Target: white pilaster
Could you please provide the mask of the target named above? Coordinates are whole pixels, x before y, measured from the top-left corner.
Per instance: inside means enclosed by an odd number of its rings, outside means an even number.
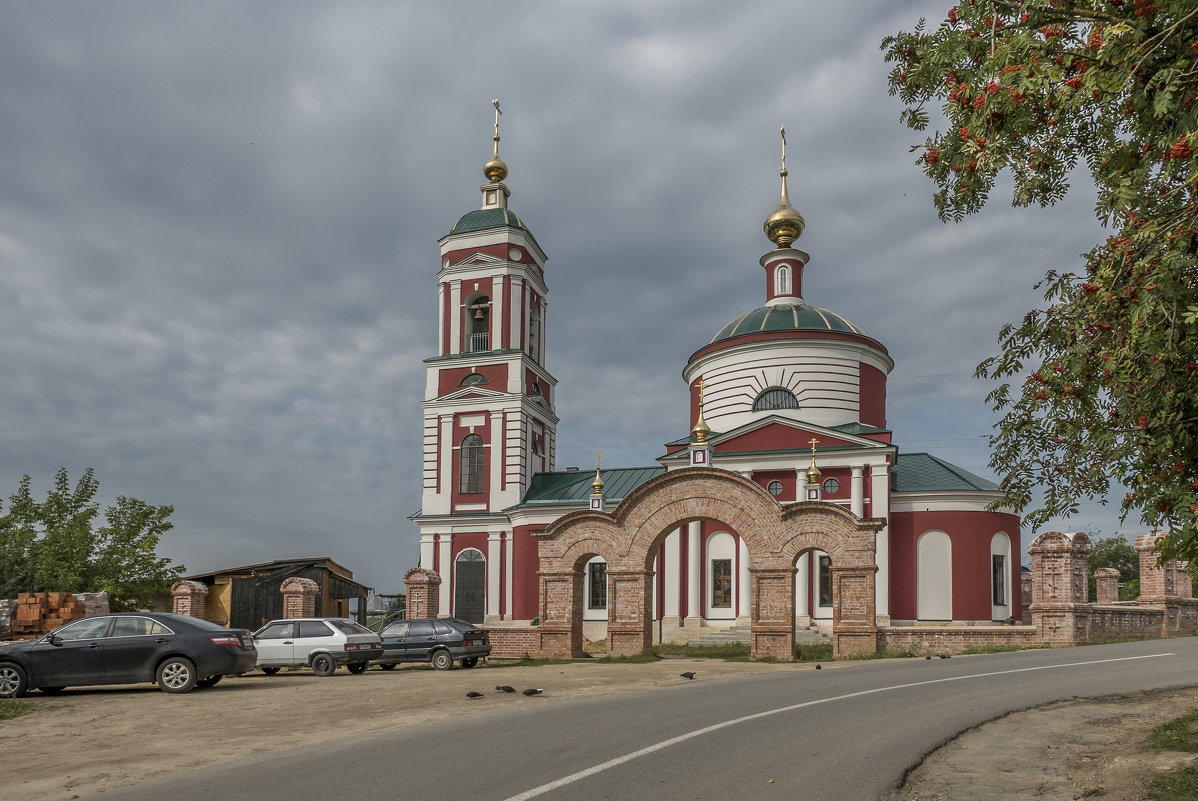
[[[876,562],[878,569],[875,575],[875,606],[879,625],[889,625],[889,538],[887,524],[876,534]],[[871,494],[871,517],[888,520],[889,510],[889,466],[875,466],[872,471]]]
[[[525,302],[526,292],[524,279],[518,276],[512,276],[510,291],[513,307],[509,316],[510,326],[510,341],[513,348],[525,350],[527,345],[521,333],[522,324],[529,311]],[[523,376],[509,376],[509,392],[519,392]],[[515,381],[514,388],[512,383],[513,379]]]
[[[450,346],[447,352],[454,354],[461,352],[461,280],[452,280],[450,284],[450,301],[449,340]]]
[[[439,493],[445,500],[443,507],[446,512],[451,510],[450,500],[454,491],[453,482],[453,461],[456,444],[453,440],[453,414],[445,414],[440,417],[440,446]]]
[[[504,551],[505,555],[504,566],[504,605],[505,611],[504,619],[510,620],[513,619],[512,603],[513,557],[513,532],[505,532]]]
[[[488,536],[487,563],[487,586],[486,617],[496,621],[500,619],[500,568],[502,561],[502,533],[490,532]]]
[[[666,617],[678,617],[680,612],[681,540],[681,529],[676,529],[667,535],[664,545],[665,560],[664,569],[664,597],[663,610]]]
[[[438,301],[437,305],[438,313],[438,353],[443,354],[451,352],[446,334],[445,321],[445,307],[446,285],[443,283],[438,283]]]
[[[738,595],[737,616],[738,621],[746,621],[751,620],[750,593],[749,555],[746,542],[741,537],[738,541],[738,572],[737,591]]]
[[[809,625],[810,609],[811,551],[801,555],[796,563],[797,570],[795,579],[796,585],[796,616],[808,618],[805,625]]]
[[[505,440],[505,433],[503,429],[503,410],[495,410],[490,413],[490,451],[489,468],[490,472],[488,500],[488,508],[493,509],[498,505],[497,500],[504,489],[503,485],[504,469],[503,459]]]
[[[701,528],[701,521],[693,521],[687,524],[687,593],[688,620],[698,620],[702,618],[702,612],[700,591],[701,563],[701,550],[700,546]]]
[[[492,283],[491,295],[490,338],[490,348],[496,350],[502,348],[502,329],[505,319],[504,314],[503,289],[504,277],[500,275],[494,275]]]
[[[421,534],[419,565],[420,566],[430,570],[435,560],[435,542],[433,534]]]
[[[546,299],[542,297],[541,305],[540,328],[538,339],[538,352],[537,360],[540,365],[548,370],[547,359],[547,348],[546,344],[547,340],[546,332],[547,332],[548,303]]]
[[[438,572],[441,578],[438,612],[438,616],[445,617],[450,616],[450,608],[451,596],[453,589],[451,580],[453,571],[452,558],[452,534],[441,534],[439,545],[439,568]]]
[[[864,482],[863,473],[864,467],[861,465],[855,465],[851,467],[851,504],[850,508],[853,514],[859,517],[864,517]]]

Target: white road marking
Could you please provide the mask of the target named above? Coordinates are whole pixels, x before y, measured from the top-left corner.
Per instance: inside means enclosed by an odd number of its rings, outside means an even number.
[[[794,704],[725,721],[695,730],[654,744],[510,797],[507,801],[526,801],[591,776],[677,744],[727,727],[807,707],[884,692],[934,684],[1034,671],[1070,668],[1091,665],[1146,659],[1176,655],[1170,652],[1139,656],[1094,660],[1057,665],[1038,666],[927,680],[865,690],[832,697]]]

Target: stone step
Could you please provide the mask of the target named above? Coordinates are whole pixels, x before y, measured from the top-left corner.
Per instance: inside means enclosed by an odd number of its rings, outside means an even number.
[[[751,631],[749,627],[738,626],[720,630],[716,630],[698,639],[689,641],[687,646],[696,647],[713,646],[733,644],[749,644],[751,640]],[[795,644],[800,645],[808,645],[831,644],[831,638],[816,628],[797,628],[795,632]]]

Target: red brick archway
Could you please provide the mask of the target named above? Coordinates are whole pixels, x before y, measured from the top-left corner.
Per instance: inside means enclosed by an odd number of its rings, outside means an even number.
[[[750,559],[751,656],[791,660],[794,646],[794,564],[800,553],[816,548],[832,556],[834,591],[833,646],[837,656],[876,651],[875,598],[875,534],[885,523],[879,519],[862,520],[833,503],[809,502],[780,506],[763,488],[739,475],[714,468],[693,468],[667,472],[638,487],[612,514],[586,510],[565,515],[539,535],[540,649],[543,653],[571,657],[582,657],[582,620],[583,566],[593,556],[602,556],[608,564],[608,648],[614,654],[639,654],[651,651],[652,558],[664,537],[675,528],[697,519],[716,519],[732,527],[744,540]]]

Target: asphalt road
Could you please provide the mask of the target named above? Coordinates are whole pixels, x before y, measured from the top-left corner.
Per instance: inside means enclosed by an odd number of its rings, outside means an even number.
[[[106,801],[187,801],[219,798],[288,799],[422,799],[496,799],[693,799],[697,798],[876,799],[890,791],[923,756],[960,732],[1007,713],[1063,699],[1112,695],[1198,684],[1198,637],[1081,648],[927,660],[866,662],[832,668],[697,682],[649,691],[553,702],[550,674],[544,696],[514,709],[492,710],[217,766],[95,796]]]

